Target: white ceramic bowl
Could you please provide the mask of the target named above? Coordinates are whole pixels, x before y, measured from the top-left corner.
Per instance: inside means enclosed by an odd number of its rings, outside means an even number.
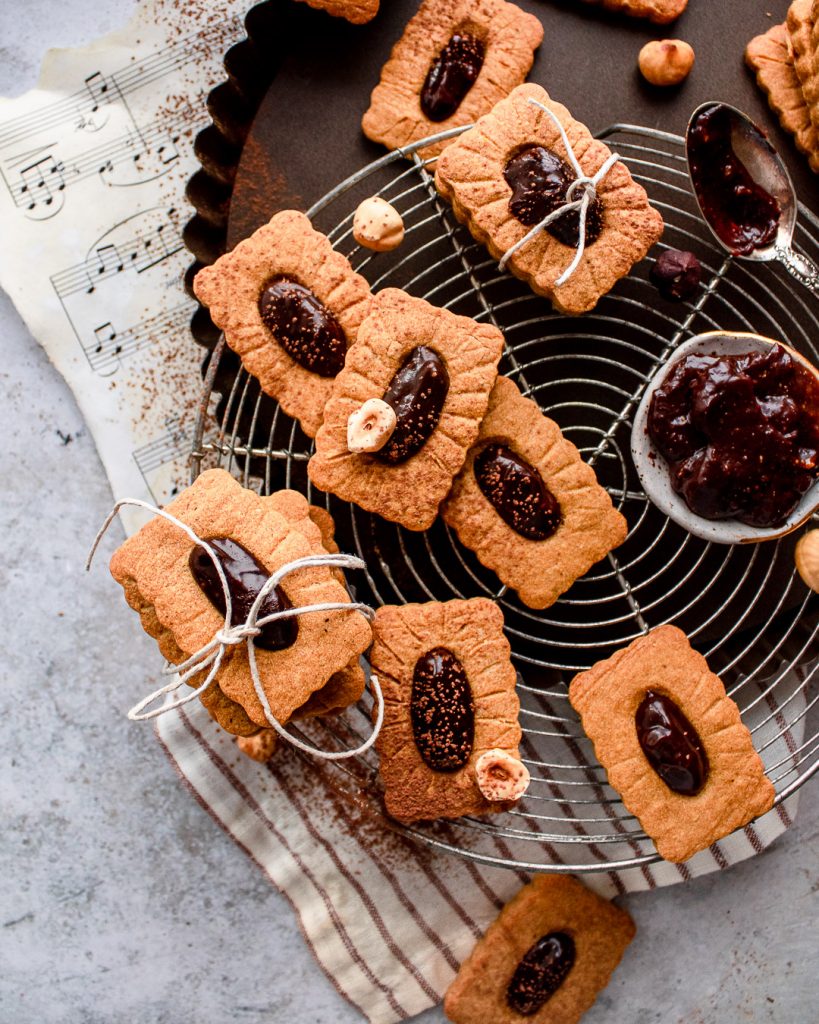
[[[786,522],[776,528],[756,528],[733,519],[708,520],[693,513],[684,500],[671,486],[668,464],[654,447],[647,432],[648,409],[654,392],[664,380],[672,363],[692,353],[735,355],[751,351],[763,351],[777,342],[756,334],[715,331],[699,335],[680,345],[658,369],[650,380],[634,419],[631,441],[631,454],[642,486],[649,499],[665,514],[694,536],[720,544],[752,543],[779,538],[796,529],[819,509],[819,480],[815,481]],[[819,371],[799,353],[783,343],[785,348],[819,379]]]

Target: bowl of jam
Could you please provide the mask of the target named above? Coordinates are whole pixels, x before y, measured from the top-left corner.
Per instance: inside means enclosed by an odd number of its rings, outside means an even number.
[[[756,334],[711,332],[694,337],[677,348],[651,378],[635,417],[631,444],[633,461],[645,493],[660,510],[695,536],[718,543],[749,543],[778,538],[795,529],[819,509],[819,372],[805,357],[787,345]]]

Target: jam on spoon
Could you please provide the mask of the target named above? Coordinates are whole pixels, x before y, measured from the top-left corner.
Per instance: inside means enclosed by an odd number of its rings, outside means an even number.
[[[708,519],[734,518],[753,527],[776,527],[786,521],[819,474],[819,379],[781,345],[774,344],[764,350],[729,356],[690,354],[674,362],[654,394],[649,407],[647,428],[650,438],[668,464],[672,486],[694,513]]]
[[[420,93],[420,102],[423,113],[431,122],[441,122],[452,116],[474,84],[483,66],[484,46],[480,39],[466,33],[454,33],[430,67]]]
[[[690,171],[694,188],[704,216],[727,248],[737,255],[748,255],[757,249],[769,246],[776,240],[781,214],[780,205],[776,198],[756,183],[734,148],[732,138],[732,117],[730,109],[718,104],[701,109],[689,127],[687,145]]]

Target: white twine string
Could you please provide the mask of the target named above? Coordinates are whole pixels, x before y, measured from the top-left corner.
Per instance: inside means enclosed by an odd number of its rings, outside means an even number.
[[[556,220],[573,210],[579,210],[578,241],[574,258],[567,269],[556,279],[555,286],[561,286],[570,278],[577,268],[585,252],[585,230],[589,207],[597,196],[596,187],[620,158],[618,154],[612,153],[593,177],[586,176],[575,155],[565,130],[557,116],[547,107],[534,98],[528,97],[527,102],[543,111],[552,119],[558,130],[571,165],[577,176],[568,189],[565,203],[545,217],[524,236],[506,251],[499,262],[499,269],[504,270],[511,256],[530,241],[541,231]],[[574,197],[582,191],[580,198]]]
[[[219,670],[228,647],[246,643],[250,671],[256,695],[263,709],[268,724],[285,740],[299,749],[329,761],[346,759],[363,753],[373,745],[382,727],[384,714],[384,699],[377,676],[371,673],[370,682],[376,704],[376,716],[370,736],[355,749],[337,752],[328,752],[303,742],[285,730],[273,714],[259,676],[254,641],[267,623],[311,613],[337,610],[361,612],[370,620],[375,614],[371,606],[358,602],[326,602],[279,611],[261,618],[257,617],[265,597],[291,572],[307,567],[330,566],[345,568],[366,568],[366,562],[355,556],[344,554],[311,555],[287,563],[270,576],[256,596],[244,622],[232,626],[232,600],[226,575],[216,551],[191,528],[168,512],[140,499],[126,498],[117,502],[95,537],[86,562],[86,570],[90,569],[94,556],[103,537],[122,507],[128,505],[142,508],[170,522],[206,551],[217,572],[225,599],[225,622],[210,641],[179,665],[168,664],[162,671],[163,675],[173,674],[175,678],[140,701],[128,713],[128,719],[138,721],[152,719],[184,705],[200,696],[209,686]],[[208,669],[207,675],[203,683],[183,697],[148,711],[144,710],[159,698],[177,690],[192,677]]]

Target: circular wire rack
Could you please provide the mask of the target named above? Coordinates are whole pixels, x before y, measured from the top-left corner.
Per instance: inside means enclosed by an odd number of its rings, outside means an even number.
[[[500,603],[517,670],[523,734],[521,753],[533,777],[529,790],[514,810],[487,818],[388,826],[438,848],[485,863],[526,870],[591,872],[643,866],[659,860],[656,849],[607,781],[567,697],[570,678],[658,625],[672,622],[684,630],[739,706],[781,803],[819,769],[819,726],[812,680],[817,670],[818,600],[794,573],[794,535],[766,544],[721,546],[697,539],[660,513],[641,490],[629,453],[632,418],[649,377],[677,345],[695,334],[714,329],[752,331],[785,341],[819,362],[819,307],[808,293],[775,266],[734,260],[718,248],[699,215],[689,184],[683,141],[679,136],[630,125],[614,125],[599,135],[621,156],[667,223],[661,246],[693,250],[703,264],[703,286],[692,303],[665,303],[647,279],[652,259],[645,260],[588,314],[574,318],[555,314],[549,303],[507,273],[475,242],[434,189],[431,161],[418,156],[423,143],[391,153],[339,184],[307,212],[374,290],[392,286],[501,329],[507,341],[500,367],[574,442],[629,523],[628,539],[545,611],[530,610],[466,549],[440,519],[425,533],[413,533],[313,488],[305,472],[313,443],[243,369],[221,340],[210,361],[192,456],[193,477],[206,466],[220,465],[263,494],[291,486],[333,513],[340,549],[361,555],[369,568],[347,575],[355,597],[375,605],[486,596]],[[362,198],[380,194],[402,212],[406,238],[394,253],[376,255],[357,246],[352,236],[352,215]],[[371,699],[367,696],[340,718],[327,718],[304,728],[311,740],[341,746],[360,742],[369,732]],[[371,752],[330,768],[382,815],[375,754]],[[819,221],[801,205],[795,246],[819,261]]]

